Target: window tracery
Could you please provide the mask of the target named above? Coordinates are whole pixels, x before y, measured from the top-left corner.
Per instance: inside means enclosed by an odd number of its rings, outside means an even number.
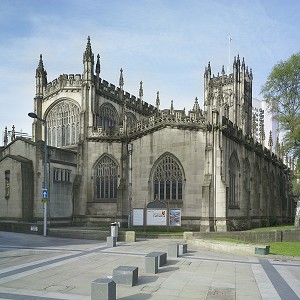
[[[169,200],[183,200],[183,173],[179,164],[175,158],[168,154],[163,157],[159,162],[154,172],[153,179],[153,185],[154,197],[160,200],[168,201]]]
[[[117,187],[118,169],[117,164],[107,155],[105,155],[97,164],[95,168],[95,184],[96,186],[95,197],[97,200],[110,199],[116,199],[117,197]]]
[[[104,127],[103,128],[104,130],[113,129],[114,129],[117,127],[119,118],[118,114],[114,106],[109,103],[103,103],[99,108],[98,113],[96,117],[96,126]]]
[[[80,113],[80,107],[71,101],[67,100],[63,100],[54,106],[49,112],[46,119],[48,128],[48,145],[56,147],[59,147],[75,145],[78,143],[79,135]]]

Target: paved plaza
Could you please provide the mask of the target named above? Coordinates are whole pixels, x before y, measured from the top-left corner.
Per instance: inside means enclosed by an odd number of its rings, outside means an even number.
[[[188,253],[184,254],[177,258],[168,258],[167,264],[159,269],[158,274],[148,274],[144,272],[145,256],[148,252],[157,251],[167,252],[168,245],[176,240],[164,239],[143,240],[132,243],[118,242],[116,247],[108,249],[105,241],[58,238],[16,233],[0,232],[0,299],[29,300],[51,300],[55,299],[86,300],[91,298],[91,282],[98,278],[111,278],[113,269],[122,265],[138,267],[139,278],[138,284],[132,287],[117,284],[117,299],[127,300],[134,299],[138,300],[155,299],[171,300],[176,299],[211,299],[245,300],[266,299],[270,300],[283,299],[289,300],[300,299],[300,260],[288,259],[282,257],[262,256],[247,256],[209,251],[205,249],[188,248]]]

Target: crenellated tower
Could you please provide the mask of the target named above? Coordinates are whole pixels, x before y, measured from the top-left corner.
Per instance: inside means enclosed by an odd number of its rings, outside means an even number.
[[[221,76],[218,72],[217,76],[213,75],[212,76],[210,62],[205,69],[204,76],[204,108],[208,122],[211,123],[217,122],[218,124],[222,124],[222,118],[225,117],[229,119],[232,123],[242,130],[244,134],[251,134],[252,102],[252,79],[253,81],[252,71],[249,72],[245,64],[244,58],[240,61],[239,54],[236,59],[234,56],[233,69],[233,73],[229,74],[225,74],[224,66],[222,67]],[[217,116],[218,120],[213,120]]]

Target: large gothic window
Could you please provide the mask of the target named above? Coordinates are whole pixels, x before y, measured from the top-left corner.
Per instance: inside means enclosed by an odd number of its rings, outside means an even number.
[[[229,207],[232,208],[238,208],[239,206],[239,162],[236,153],[234,152],[231,156],[229,163]]]
[[[97,126],[99,126],[104,127],[102,128],[106,130],[111,129],[115,129],[118,124],[118,118],[119,120],[118,114],[114,106],[108,103],[105,103],[100,106],[96,119]]]
[[[100,159],[95,168],[95,175],[96,183],[95,181],[96,187],[95,197],[97,200],[112,199],[116,199],[117,197],[117,187],[118,169],[117,164],[108,156],[106,155]]]
[[[159,200],[183,200],[183,173],[178,161],[171,155],[167,154],[161,158],[156,167],[154,172],[153,179],[153,185],[154,197]]]
[[[59,147],[70,146],[78,144],[79,135],[80,113],[80,109],[78,105],[69,100],[63,100],[54,106],[49,112],[46,117],[48,129],[48,143],[50,146]]]

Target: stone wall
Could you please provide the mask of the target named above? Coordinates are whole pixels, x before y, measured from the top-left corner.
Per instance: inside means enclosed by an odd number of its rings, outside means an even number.
[[[205,239],[224,238],[228,238],[237,239],[245,242],[254,243],[258,243],[281,242],[300,242],[300,229],[296,229],[284,230],[260,231],[251,231],[229,232],[225,232],[221,233],[215,232],[207,232],[203,233],[197,232],[184,232],[184,238],[189,239]]]

